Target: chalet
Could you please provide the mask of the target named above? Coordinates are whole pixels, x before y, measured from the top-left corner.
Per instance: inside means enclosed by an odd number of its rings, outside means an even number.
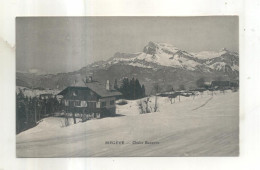
[[[116,109],[115,105],[115,101],[118,96],[121,96],[121,93],[114,89],[112,89],[108,79],[106,84],[102,84],[102,83],[96,81],[92,81],[92,78],[90,81],[86,82],[80,82],[66,88],[58,94],[63,96],[62,102],[66,112],[78,113],[87,114],[101,114],[101,116],[107,115],[111,115],[115,114]]]

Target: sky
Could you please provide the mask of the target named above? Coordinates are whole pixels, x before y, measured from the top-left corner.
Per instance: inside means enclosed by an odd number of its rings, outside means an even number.
[[[144,47],[149,41],[169,43],[181,49],[189,52],[210,51],[218,51],[224,48],[237,52],[239,51],[238,21],[238,17],[234,16],[212,16],[208,17],[16,17],[16,67],[17,71],[45,74],[74,71],[96,61],[105,60],[113,56],[116,52],[133,53],[142,51]]]

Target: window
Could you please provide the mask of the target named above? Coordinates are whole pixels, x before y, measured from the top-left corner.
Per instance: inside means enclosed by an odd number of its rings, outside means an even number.
[[[75,91],[74,90],[72,94],[74,95],[72,96],[77,96],[78,95],[78,91],[76,90]]]
[[[114,99],[113,101],[112,99],[110,102],[110,105],[114,105],[115,103]]]
[[[91,109],[96,108],[96,102],[91,101],[87,102],[88,109],[89,108],[93,108]]]
[[[96,104],[96,108],[100,108],[100,102],[97,102]]]
[[[75,101],[74,106],[80,106],[81,102],[79,101]]]
[[[69,106],[69,101],[68,100],[64,100],[65,106]]]
[[[81,107],[87,107],[87,102],[85,101],[81,101]]]
[[[69,100],[69,106],[73,106],[73,101]]]
[[[106,102],[104,101],[105,102],[101,102],[101,107],[106,107]]]
[[[79,101],[69,100],[67,107],[68,105],[71,106],[80,106],[81,102]],[[65,100],[65,104],[66,106],[66,102]]]

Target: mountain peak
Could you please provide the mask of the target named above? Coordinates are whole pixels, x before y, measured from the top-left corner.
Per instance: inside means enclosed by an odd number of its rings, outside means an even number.
[[[155,43],[151,41],[148,43],[149,44],[145,46],[143,50],[144,53],[154,55],[155,54],[157,49],[159,48],[157,44],[158,43]]]
[[[145,46],[143,50],[143,52],[147,54],[154,55],[156,52],[161,51],[165,51],[165,52],[174,54],[175,53],[180,50],[176,47],[172,45],[167,43],[163,43],[150,41],[148,44],[148,45]]]
[[[116,53],[112,59],[108,60],[108,65],[115,64],[120,64],[129,65],[146,68],[154,68],[163,66],[164,67],[169,67],[180,68],[190,70],[197,70],[203,68],[207,73],[211,69],[215,69],[215,63],[217,62],[218,69],[224,67],[223,60],[228,58],[233,56],[237,57],[239,55],[229,51],[225,48],[218,51],[204,51],[196,53],[190,53],[180,49],[170,44],[151,41],[144,47],[143,52],[133,53]],[[235,64],[231,63],[231,67]]]
[[[165,48],[169,47],[174,48],[178,48],[173,45],[168,43],[163,42],[159,42],[149,41],[148,45],[146,46],[151,46],[151,47],[155,46],[160,48],[164,48],[165,46]]]

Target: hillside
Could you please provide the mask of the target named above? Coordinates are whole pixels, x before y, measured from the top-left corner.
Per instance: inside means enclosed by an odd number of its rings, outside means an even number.
[[[219,93],[213,96],[209,95],[205,92],[202,96],[198,96],[193,101],[193,97],[181,97],[180,103],[178,100],[172,105],[168,98],[162,97],[158,98],[159,106],[159,112],[146,114],[139,114],[137,104],[138,100],[133,101],[129,101],[127,105],[117,106],[117,113],[121,115],[117,117],[111,117],[95,120],[91,120],[66,127],[62,127],[64,118],[54,117],[46,118],[35,127],[21,133],[16,136],[17,157],[69,157],[98,156],[197,156],[237,156],[239,153],[239,103],[238,92],[232,93],[233,92]],[[124,144],[105,144],[106,141],[124,141]],[[144,141],[155,142],[157,144],[133,144],[133,142],[146,142]],[[154,98],[150,99],[154,102]]]

